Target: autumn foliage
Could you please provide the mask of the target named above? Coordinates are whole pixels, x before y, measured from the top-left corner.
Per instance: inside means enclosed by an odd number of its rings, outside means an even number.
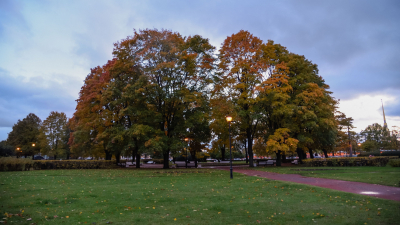
[[[246,142],[250,159],[250,166],[253,165],[253,144],[258,155],[275,154],[279,160],[287,154],[296,152],[302,160],[306,151],[312,154],[314,150],[331,151],[337,138],[337,122],[335,115],[337,101],[332,96],[329,87],[318,73],[318,67],[303,56],[289,52],[286,48],[270,40],[266,42],[248,32],[242,30],[226,38],[219,50],[218,54],[208,40],[198,35],[184,37],[179,33],[166,30],[148,29],[134,31],[134,35],[115,43],[113,59],[103,66],[94,67],[86,78],[78,99],[76,111],[69,124],[73,132],[69,140],[72,152],[78,155],[98,155],[110,160],[113,153],[119,159],[120,154],[131,155],[138,161],[141,154],[146,153],[164,160],[164,168],[168,168],[168,157],[182,155],[187,144],[184,139],[189,138],[189,150],[194,159],[202,150],[221,151],[224,159],[228,140],[228,125],[225,118],[228,114],[233,117],[232,134],[234,143]]]

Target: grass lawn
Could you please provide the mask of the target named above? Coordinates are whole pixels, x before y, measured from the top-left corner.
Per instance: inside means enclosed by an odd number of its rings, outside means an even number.
[[[233,181],[229,179],[229,172],[209,169],[180,169],[176,170],[136,169],[115,169],[113,170],[50,170],[0,173],[0,213],[4,216],[0,218],[10,224],[208,224],[315,224],[384,224],[398,224],[400,202],[347,193],[299,184],[269,180],[235,173]]]
[[[365,166],[361,167],[303,167],[298,166],[294,167],[259,167],[253,168],[257,170],[286,174],[299,174],[304,176],[313,177],[333,179],[360,182],[376,184],[399,187],[400,181],[400,167],[369,167]]]

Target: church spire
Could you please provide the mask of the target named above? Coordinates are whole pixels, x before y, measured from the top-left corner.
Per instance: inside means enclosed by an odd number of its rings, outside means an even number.
[[[381,98],[382,106],[383,114],[384,124],[383,128],[387,128],[387,125],[384,111],[383,102]]]

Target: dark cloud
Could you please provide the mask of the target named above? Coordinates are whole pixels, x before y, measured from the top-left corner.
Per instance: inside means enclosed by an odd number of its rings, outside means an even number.
[[[15,78],[11,76],[4,70],[0,69],[0,101],[1,105],[0,110],[0,127],[11,128],[19,119],[21,120],[26,117],[29,113],[34,113],[44,121],[51,111],[65,112],[71,118],[76,105],[75,98],[71,93],[70,86],[79,87],[79,83],[84,83],[75,80],[71,80],[63,82],[49,81],[47,80],[45,84],[41,83],[43,80],[39,77],[31,78],[24,82],[24,79],[20,77]]]
[[[254,0],[242,1],[189,1],[185,0],[167,1],[118,1],[118,3],[106,1],[68,1],[68,3],[35,1],[24,2],[0,0],[0,40],[8,45],[13,45],[12,51],[22,52],[26,46],[37,43],[31,40],[31,22],[26,12],[31,16],[35,12],[43,17],[43,21],[53,21],[53,25],[66,26],[62,30],[68,38],[57,40],[62,47],[65,40],[71,41],[71,56],[77,56],[77,60],[73,61],[73,66],[79,67],[79,71],[89,71],[90,67],[105,64],[112,56],[113,44],[133,34],[133,29],[162,28],[178,32],[185,36],[199,34],[206,38],[218,48],[226,37],[243,29],[266,41],[270,39],[287,47],[289,51],[302,55],[318,65],[321,73],[333,92],[334,97],[346,100],[365,94],[384,94],[396,97],[397,101],[384,106],[388,116],[400,116],[399,96],[400,76],[400,60],[397,55],[400,49],[400,1],[395,0],[371,1],[362,0],[350,1],[345,0],[329,1],[310,0],[302,1],[258,1]],[[51,110],[64,111],[70,117],[75,108],[75,99],[87,73],[80,74],[80,81],[60,71],[49,78],[45,76],[38,76],[34,78],[16,77],[15,71],[9,72],[0,69],[0,128],[10,126],[32,111],[44,120]],[[7,55],[0,52],[0,59],[6,59]],[[46,12],[58,12],[49,16]]]

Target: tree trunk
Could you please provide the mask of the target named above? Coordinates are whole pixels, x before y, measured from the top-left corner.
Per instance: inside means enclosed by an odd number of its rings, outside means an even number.
[[[117,164],[120,163],[120,157],[121,153],[120,152],[116,152],[118,153],[115,153],[116,161]]]
[[[249,128],[246,129],[247,133],[248,148],[249,160],[249,167],[254,167],[253,158],[252,143],[253,145],[252,141],[253,141],[251,133],[251,129]]]
[[[111,160],[112,159],[112,155],[110,151],[106,149],[104,145],[103,145],[106,156],[106,160]]]
[[[247,144],[245,140],[245,148],[246,160],[246,164],[250,163],[248,161],[248,157]]]
[[[276,166],[281,166],[281,152],[279,149],[277,153],[276,151],[276,156],[277,158],[276,162]]]
[[[132,150],[132,163],[135,162],[136,155],[135,148]],[[129,147],[129,149],[130,149],[130,148]]]
[[[304,158],[303,152],[302,149],[298,148],[297,147],[296,151],[298,155],[299,159],[299,163],[302,163],[302,161]]]
[[[54,160],[58,159],[57,158],[57,155],[54,155]]]
[[[132,152],[132,156],[133,160],[136,160],[136,168],[140,168],[140,156],[138,152],[138,147],[134,147]]]
[[[224,144],[220,149],[221,149],[221,160],[225,160],[225,149],[226,151],[225,146]]]
[[[169,169],[169,150],[165,152],[164,151],[163,156],[164,161],[163,164],[163,169]]]
[[[314,157],[312,150],[313,149],[309,149],[310,158],[313,159]]]
[[[140,155],[137,151],[136,156],[136,168],[140,168],[140,163],[141,157],[140,159]]]
[[[197,161],[196,151],[194,151],[193,154],[191,153],[193,159],[195,163],[195,168],[199,167],[198,166]]]
[[[282,161],[285,162],[286,162],[286,153],[284,151],[282,154]]]
[[[327,150],[323,150],[325,149],[322,150],[325,156],[325,158],[328,158]]]

